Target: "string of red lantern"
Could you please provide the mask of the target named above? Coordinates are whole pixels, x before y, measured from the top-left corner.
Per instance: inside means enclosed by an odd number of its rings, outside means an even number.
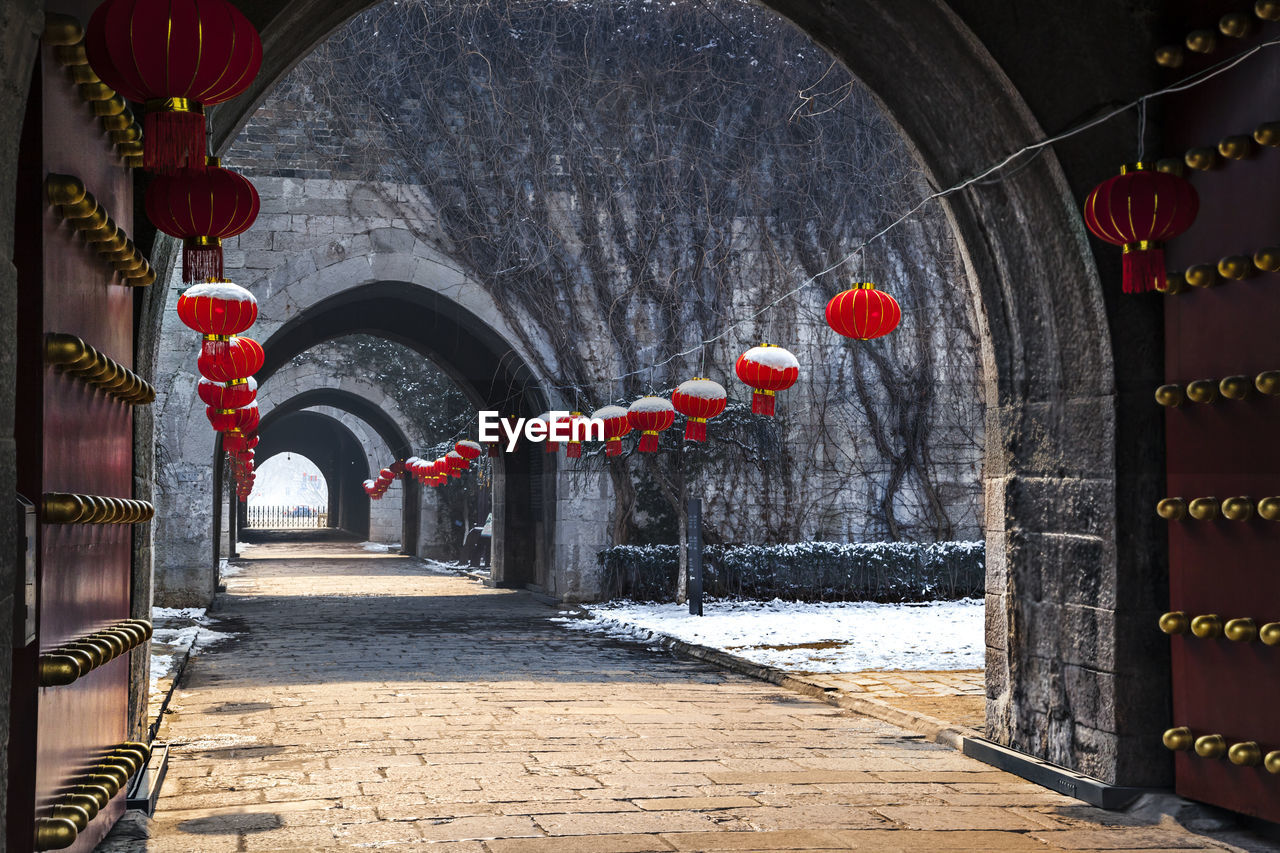
[[[236,492],[241,499],[247,498],[255,480],[252,451],[257,442],[259,411],[256,402],[257,384],[251,375],[261,368],[265,355],[258,342],[238,335],[253,324],[258,314],[257,301],[249,291],[231,282],[215,281],[195,285],[180,293],[176,311],[182,323],[202,334],[201,350],[196,367],[202,376],[196,392],[206,405],[206,414],[213,429],[223,435],[223,449],[230,453]]]

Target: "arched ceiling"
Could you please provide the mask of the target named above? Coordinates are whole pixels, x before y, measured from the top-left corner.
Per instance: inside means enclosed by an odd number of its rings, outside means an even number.
[[[309,307],[264,342],[266,361],[257,375],[262,383],[296,355],[324,341],[352,334],[371,334],[401,343],[426,357],[448,374],[477,406],[534,416],[549,405],[531,370],[491,328],[455,302],[427,288],[403,282],[381,282],[345,291]]]
[[[296,418],[305,415],[309,424],[314,417],[338,425],[350,436],[350,431],[333,419],[319,413],[300,411],[315,406],[328,406],[347,412],[369,424],[397,456],[405,457],[414,453],[410,441],[395,421],[380,408],[368,400],[350,392],[332,388],[324,388],[300,393],[279,404],[264,416],[259,427],[263,444],[278,424],[290,418]]]

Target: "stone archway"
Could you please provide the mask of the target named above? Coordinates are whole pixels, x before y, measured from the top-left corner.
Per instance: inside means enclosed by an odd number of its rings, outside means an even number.
[[[1111,126],[1090,137],[1088,147],[1073,144],[1041,154],[995,183],[984,183],[942,201],[958,237],[983,331],[988,431],[985,478],[988,555],[988,734],[1001,743],[1114,783],[1156,784],[1169,779],[1170,764],[1146,731],[1167,705],[1167,650],[1145,630],[1167,588],[1159,566],[1164,540],[1148,508],[1157,499],[1160,474],[1143,469],[1140,461],[1160,448],[1161,428],[1145,397],[1159,373],[1157,307],[1105,295],[1075,204],[1097,177],[1113,170],[1096,152],[1126,150],[1129,128]],[[977,2],[859,0],[835,5],[808,0],[764,0],[823,44],[871,90],[908,140],[933,186],[950,186],[1093,107],[1093,91],[1114,94],[1116,78],[1141,88],[1152,76],[1145,52],[1132,47],[1150,42],[1131,9],[1114,6],[1101,18],[1045,4],[1012,21]],[[258,101],[307,48],[369,2],[334,0],[320,10],[284,3],[258,12],[265,39],[288,35],[299,48],[260,77],[256,94],[214,118],[215,138],[225,147]],[[1095,59],[1064,88],[1036,45],[1065,43]]]
[[[986,326],[989,373],[988,539],[993,544],[989,588],[989,733],[999,741],[1110,781],[1155,785],[1169,779],[1169,763],[1149,736],[1150,720],[1163,719],[1167,698],[1167,649],[1144,628],[1164,596],[1162,532],[1149,511],[1163,477],[1152,463],[1163,441],[1158,418],[1144,398],[1159,376],[1159,321],[1157,304],[1104,295],[1074,204],[1132,138],[1128,128],[1104,128],[1082,143],[1047,152],[1000,184],[978,186],[947,202]],[[839,4],[808,0],[766,0],[828,48],[874,91],[903,132],[936,185],[946,186],[1094,107],[1098,99],[1120,99],[1151,84],[1145,6],[1131,1],[1096,9],[1049,3],[1026,4],[1016,17],[976,0],[854,0]],[[265,39],[267,61],[252,96],[213,111],[213,143],[224,148],[259,98],[312,46],[369,0],[263,0],[250,10]],[[0,108],[12,152],[20,128],[39,29],[40,2],[20,0],[2,9],[6,90]],[[3,156],[0,169],[0,249],[11,258],[15,160]],[[11,262],[0,268],[0,314],[12,317],[16,279]],[[0,485],[12,488],[13,444],[0,437]],[[1042,55],[1045,43],[1081,60],[1069,68]],[[0,412],[13,417],[13,383],[2,384]],[[3,351],[6,371],[15,362],[11,335]],[[5,520],[0,539],[12,543],[13,522]],[[143,370],[154,363],[144,344]]]
[[[320,386],[298,391],[299,386],[280,386],[272,382],[265,386],[271,393],[262,398],[261,446],[267,443],[274,431],[301,416],[329,420],[346,431],[355,432],[337,418],[343,416],[368,429],[377,440],[376,444],[360,446],[366,474],[358,480],[343,481],[345,502],[357,507],[362,522],[356,527],[347,528],[382,544],[398,543],[403,554],[418,555],[423,489],[411,481],[398,481],[374,507],[359,485],[395,459],[412,455],[415,444],[409,435],[412,424],[376,386],[344,382],[338,387]],[[378,534],[376,538],[370,536],[375,520]]]

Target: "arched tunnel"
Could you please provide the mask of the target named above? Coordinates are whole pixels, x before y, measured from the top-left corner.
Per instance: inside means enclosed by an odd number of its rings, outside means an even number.
[[[369,537],[369,504],[360,484],[370,476],[368,459],[360,443],[351,430],[332,417],[312,411],[299,410],[283,412],[278,408],[271,412],[259,427],[260,441],[256,450],[259,466],[281,453],[293,453],[306,457],[318,467],[325,480],[328,493],[327,511],[329,527],[345,531],[364,539]],[[243,531],[247,519],[246,504],[242,502],[236,530]]]
[[[491,326],[443,294],[408,282],[382,281],[350,288],[315,303],[280,326],[264,343],[265,364],[257,376],[264,391],[270,388],[271,378],[295,356],[329,340],[365,333],[400,343],[424,356],[450,376],[475,407],[528,418],[547,410],[550,398],[527,365]],[[518,586],[536,583],[547,567],[554,517],[554,482],[545,475],[543,454],[527,442],[495,459],[492,579],[495,584]],[[263,444],[289,422],[284,418],[309,407],[329,405],[347,411],[372,426],[400,460],[419,450],[387,414],[365,398],[339,389],[318,389],[293,396],[264,414],[261,428]],[[416,554],[419,540],[420,485],[408,478],[405,483],[403,551]]]

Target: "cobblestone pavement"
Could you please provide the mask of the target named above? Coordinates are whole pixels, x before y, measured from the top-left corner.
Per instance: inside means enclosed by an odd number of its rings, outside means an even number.
[[[805,680],[826,688],[834,688],[848,694],[863,695],[888,702],[898,708],[940,719],[980,732],[985,724],[985,694],[984,673],[980,670],[956,671],[870,671],[849,673],[809,674],[804,676]]]
[[[1147,825],[1138,817],[1095,810],[888,725],[764,683],[634,645],[564,630],[546,619],[555,613],[524,593],[487,589],[465,578],[436,575],[407,558],[369,556],[349,546],[308,546],[306,558],[276,545],[260,547],[241,575],[231,578],[216,615],[239,637],[193,658],[160,735],[174,746],[168,775],[155,819],[121,822],[100,851],[229,851],[405,848],[454,853],[623,853],[727,850],[1000,851],[1241,849],[1170,823]]]

